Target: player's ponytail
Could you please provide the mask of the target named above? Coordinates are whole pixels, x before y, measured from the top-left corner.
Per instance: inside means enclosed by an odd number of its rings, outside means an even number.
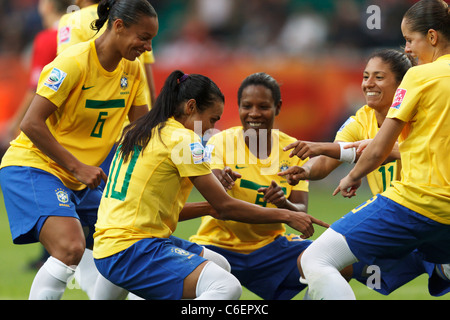
[[[116,19],[121,19],[126,27],[127,27],[138,22],[139,18],[143,15],[153,17],[157,17],[157,14],[155,10],[147,0],[101,0],[98,5],[97,9],[98,19],[93,21],[91,24],[92,29],[98,32],[107,22],[107,27],[109,30]]]
[[[110,11],[116,0],[103,0],[98,3],[97,11],[98,19],[94,20],[91,24],[91,28],[94,30],[99,31],[104,25],[108,20]]]
[[[134,151],[136,146],[145,148],[152,136],[153,131],[156,127],[159,131],[164,127],[167,120],[172,117],[178,118],[184,115],[184,103],[191,99],[195,100],[197,109],[200,113],[213,106],[216,101],[224,102],[224,97],[222,93],[215,83],[207,77],[199,74],[186,74],[179,70],[175,70],[167,78],[162,89],[150,111],[147,114],[125,127],[120,142],[120,149],[121,155],[125,162]]]

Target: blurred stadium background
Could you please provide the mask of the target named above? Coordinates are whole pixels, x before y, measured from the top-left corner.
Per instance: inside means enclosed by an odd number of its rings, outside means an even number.
[[[158,92],[167,76],[175,69],[207,75],[215,81],[225,94],[225,112],[216,126],[220,130],[239,124],[237,108],[237,90],[242,80],[251,73],[264,71],[272,75],[281,85],[283,104],[282,111],[276,121],[276,126],[281,130],[299,139],[315,141],[332,141],[336,131],[347,117],[364,104],[360,84],[366,57],[375,49],[388,47],[400,49],[404,42],[400,30],[402,14],[416,1],[407,0],[211,0],[151,0],[158,14],[160,26],[159,33],[152,43],[156,62],[153,66],[156,88]],[[21,102],[27,87],[30,54],[34,37],[43,28],[37,9],[38,0],[0,0],[0,139],[8,122]],[[27,299],[30,285],[35,273],[28,265],[40,255],[40,245],[14,246],[11,241],[6,214],[0,193],[0,299]],[[343,166],[324,181],[311,183],[310,213],[327,222],[334,221],[370,196],[367,185],[363,186],[358,197],[353,199],[329,198],[339,180],[350,167]],[[358,299],[428,299],[426,277],[422,277],[387,298],[355,283]],[[370,4],[380,7],[381,24],[379,29],[368,29],[367,22],[371,14],[366,11]],[[200,221],[181,222],[176,234],[186,239],[194,232]],[[79,290],[67,290],[64,299],[86,299],[85,294]],[[244,290],[243,300],[259,298]],[[194,192],[190,201],[199,200],[198,195]],[[314,238],[324,231],[319,228]]]
[[[366,56],[376,48],[385,47],[399,48],[403,43],[400,27],[401,16],[414,1],[406,0],[333,0],[152,0],[152,4],[158,13],[160,26],[159,33],[152,43],[156,61],[154,67],[156,87],[159,91],[167,75],[176,68],[188,73],[200,73],[211,77],[222,89],[226,98],[225,112],[217,127],[221,129],[238,124],[236,93],[240,82],[251,73],[262,71],[269,73],[282,84],[283,109],[276,122],[280,129],[300,139],[319,140],[332,140],[336,129],[348,115],[352,113],[364,103],[360,88],[361,78]],[[38,0],[0,0],[0,102],[0,134],[9,117],[16,111],[26,89],[31,46],[35,35],[42,29],[41,20],[37,11]],[[368,29],[367,22],[371,14],[366,11],[369,5],[379,5],[381,13],[381,29]]]

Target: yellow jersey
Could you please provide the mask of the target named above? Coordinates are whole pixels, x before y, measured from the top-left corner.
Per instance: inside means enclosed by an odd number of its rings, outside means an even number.
[[[107,23],[97,32],[91,28],[91,23],[98,18],[97,10],[98,4],[94,4],[76,11],[63,15],[59,21],[57,39],[57,53],[58,55],[67,48],[75,44],[96,39],[106,31]],[[143,64],[153,64],[155,60],[152,51],[145,51],[138,59]],[[147,105],[151,107],[150,90],[147,85],[145,88],[145,94],[147,98]],[[144,73],[145,80],[147,75]],[[129,123],[128,119],[125,125]]]
[[[134,153],[125,164],[117,151],[112,161],[109,178],[105,188],[99,209],[94,238],[94,257],[98,259],[103,258],[124,250],[139,240],[146,238],[168,238],[175,230],[178,222],[179,214],[185,203],[193,186],[189,177],[211,174],[208,157],[199,137],[191,130],[187,129],[179,122],[170,117],[160,133],[156,127],[152,133],[152,137],[145,149],[136,148]]]
[[[348,118],[338,131],[334,141],[353,142],[368,139],[373,139],[379,130],[379,129],[374,110],[366,105],[358,110],[355,115]],[[367,175],[367,180],[372,193],[375,195],[383,192],[390,186],[392,181],[400,179],[401,165],[401,160],[397,160],[385,164],[381,166]]]
[[[386,190],[383,195],[404,206],[431,219],[444,224],[450,224],[450,101],[448,92],[450,87],[450,55],[444,55],[433,62],[411,68],[406,74],[396,93],[394,100],[387,117],[399,119],[407,124],[400,137],[400,149],[402,164],[402,173],[401,180],[392,183],[392,187]]]
[[[47,126],[52,134],[59,143],[80,161],[88,165],[99,166],[105,159],[113,146],[132,105],[138,106],[147,104],[144,92],[143,69],[139,62],[122,59],[115,70],[111,72],[105,70],[99,62],[94,40],[73,46],[58,56],[44,68],[41,74],[37,90],[37,94],[47,99],[58,108],[46,121]],[[28,166],[41,169],[59,177],[66,186],[73,190],[80,190],[86,187],[69,172],[40,151],[22,131],[19,136],[14,140],[2,160],[1,167],[10,166]]]
[[[91,23],[98,18],[97,11],[98,4],[94,4],[64,15],[63,15],[59,21],[57,40],[57,53],[58,55],[64,50],[72,45],[83,42],[95,39],[103,33],[106,28],[106,23],[98,33],[95,30],[91,29]]]
[[[249,148],[244,141],[244,133],[241,126],[228,129],[213,136],[209,139],[207,146],[213,146],[211,156],[211,169],[222,169],[227,165],[234,171],[240,173],[242,177],[236,181],[232,189],[226,192],[234,198],[265,207],[276,207],[263,201],[263,194],[256,191],[261,187],[268,187],[273,179],[281,186],[286,198],[295,190],[308,192],[309,182],[301,181],[295,186],[289,185],[284,177],[279,176],[276,174],[294,165],[302,166],[306,161],[297,157],[289,158],[289,153],[281,149],[287,145],[297,140],[277,130],[272,129],[272,148],[267,158],[263,159],[258,158],[251,151],[257,142],[250,139]],[[204,216],[196,235],[190,237],[190,241],[206,245],[213,245],[241,253],[248,253],[267,245],[280,235],[284,235],[286,231],[285,225],[281,223],[267,224],[251,224],[233,221],[225,221],[216,219],[210,216]]]

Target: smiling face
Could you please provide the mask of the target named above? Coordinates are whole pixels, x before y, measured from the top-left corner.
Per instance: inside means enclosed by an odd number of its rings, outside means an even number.
[[[281,102],[277,105],[275,105],[271,90],[262,85],[250,85],[243,89],[239,107],[239,115],[244,131],[251,129],[258,131],[261,129],[267,129],[269,132],[273,127],[275,117],[279,112],[281,106]]]
[[[379,57],[375,57],[370,59],[367,64],[363,74],[363,80],[361,86],[368,106],[380,112],[388,110],[392,103],[396,91],[399,84],[396,80],[395,74],[391,70],[390,64],[385,62]]]
[[[146,51],[152,51],[152,40],[156,35],[158,31],[158,20],[156,17],[142,16],[139,20],[139,22],[131,25],[129,27],[125,27],[120,19],[116,20],[114,24],[118,23],[116,27],[118,36],[119,49],[122,55],[125,59],[133,61]]]
[[[423,64],[428,63],[433,61],[433,47],[428,40],[427,35],[423,35],[422,33],[416,31],[412,31],[409,24],[407,19],[403,19],[401,25],[402,34],[406,41],[405,46],[405,53],[411,54],[417,60],[417,64]]]
[[[224,103],[219,100],[214,101],[212,105],[208,108],[201,112],[197,109],[195,100],[191,99],[186,103],[185,108],[185,113],[188,116],[183,120],[177,120],[183,123],[184,126],[189,129],[195,131],[200,127],[197,123],[201,122],[201,135],[203,136],[207,130],[213,129],[216,122],[220,119],[224,109]],[[195,133],[200,134],[199,131]]]

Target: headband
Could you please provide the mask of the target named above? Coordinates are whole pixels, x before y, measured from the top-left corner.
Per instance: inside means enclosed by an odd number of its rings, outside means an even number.
[[[185,81],[189,76],[189,74],[185,74],[178,79],[177,80],[177,84],[179,84]]]

